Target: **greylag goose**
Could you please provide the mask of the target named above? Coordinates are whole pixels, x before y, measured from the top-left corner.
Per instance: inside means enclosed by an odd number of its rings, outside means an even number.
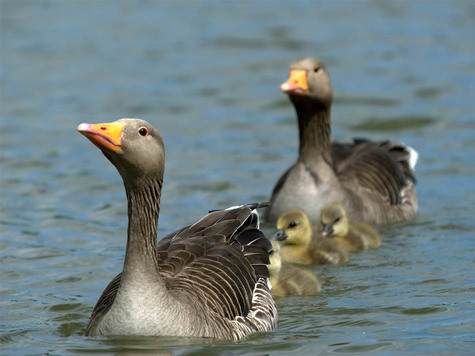
[[[321,285],[319,280],[316,275],[306,268],[283,262],[281,256],[280,245],[278,241],[272,239],[273,251],[270,258],[271,264],[268,266],[270,275],[270,282],[272,286],[272,295],[280,297],[294,295],[314,295],[319,293],[321,289]]]
[[[323,236],[336,239],[344,248],[348,252],[355,252],[370,248],[378,248],[380,245],[380,238],[378,233],[374,228],[374,227],[367,223],[349,220],[343,207],[339,204],[330,204],[321,209],[321,220],[319,224],[319,230]]]
[[[327,264],[341,264],[349,261],[348,254],[336,240],[330,239],[323,236],[317,231],[313,229],[310,221],[305,213],[301,210],[290,210],[279,217],[277,224],[277,231],[272,238],[280,242],[282,259],[285,263],[290,263],[310,265]]]
[[[231,340],[237,340],[255,332],[272,330],[276,326],[277,316],[276,306],[269,289],[267,264],[272,247],[270,242],[259,229],[259,220],[256,210],[261,204],[253,204],[211,212],[193,225],[180,229],[157,242],[157,227],[165,161],[163,141],[158,131],[146,121],[135,119],[122,119],[115,122],[106,124],[79,124],[78,130],[97,146],[119,171],[124,183],[128,205],[128,219],[127,242],[123,271],[111,281],[97,302],[86,329],[86,335],[92,336],[115,335],[135,335],[203,337]]]
[[[294,61],[291,65],[288,80],[279,88],[288,95],[296,110],[298,121],[300,146],[298,160],[282,176],[274,188],[265,217],[267,221],[274,222],[283,213],[292,209],[303,209],[313,223],[318,223],[321,207],[331,203],[342,203],[350,218],[373,223],[392,223],[413,218],[417,211],[417,200],[415,188],[414,166],[417,160],[417,153],[411,148],[395,141],[372,142],[367,140],[356,140],[350,144],[330,143],[330,116],[333,93],[331,79],[324,63],[315,58],[305,58]]]

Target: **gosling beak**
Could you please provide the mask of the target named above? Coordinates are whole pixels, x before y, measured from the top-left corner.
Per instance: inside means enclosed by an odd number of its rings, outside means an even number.
[[[278,229],[274,235],[273,234],[273,239],[280,241],[283,241],[287,239],[287,235],[285,234],[285,230],[281,229]]]
[[[121,139],[123,132],[124,124],[120,122],[112,122],[114,123],[109,123],[93,124],[83,123],[78,126],[77,130],[86,137],[101,150],[108,149],[115,152],[120,148],[121,144]]]
[[[308,86],[306,78],[306,70],[292,70],[289,72],[289,76],[286,82],[285,82],[280,86],[280,90],[288,94],[305,95],[308,93]]]
[[[321,233],[324,236],[330,236],[332,235],[334,231],[333,226],[332,224],[323,224],[323,225]]]

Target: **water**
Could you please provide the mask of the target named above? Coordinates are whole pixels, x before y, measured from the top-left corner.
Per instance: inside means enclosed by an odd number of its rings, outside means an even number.
[[[474,287],[475,120],[474,2],[465,1],[429,2],[217,2],[1,1],[1,189],[1,354],[177,354],[181,355],[256,354],[472,354],[475,340]],[[120,176],[94,146],[75,130],[80,122],[108,122],[123,117],[140,117],[153,123],[162,133],[166,146],[167,161],[159,229],[161,235],[198,219],[210,209],[267,199],[276,180],[296,157],[297,133],[293,107],[277,87],[285,80],[291,60],[307,55],[321,57],[328,65],[334,83],[333,137],[340,140],[362,137],[399,139],[417,149],[420,155],[417,170],[420,211],[416,220],[382,228],[382,248],[353,255],[349,265],[314,267],[324,286],[317,297],[291,297],[278,299],[280,318],[277,330],[234,343],[170,338],[87,338],[82,335],[90,313],[102,290],[122,266],[127,225],[125,200]],[[265,231],[272,235],[274,227],[266,224]]]

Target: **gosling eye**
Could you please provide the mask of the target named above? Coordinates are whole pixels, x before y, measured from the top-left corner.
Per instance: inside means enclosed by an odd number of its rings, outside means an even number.
[[[334,223],[338,223],[341,219],[341,217],[337,217],[334,221]]]
[[[146,127],[141,127],[138,131],[141,136],[146,137],[148,135],[148,131]]]
[[[298,225],[294,222],[292,222],[289,224],[289,228],[293,228],[297,226]]]
[[[315,67],[314,70],[315,74],[316,73],[320,70],[320,67]]]

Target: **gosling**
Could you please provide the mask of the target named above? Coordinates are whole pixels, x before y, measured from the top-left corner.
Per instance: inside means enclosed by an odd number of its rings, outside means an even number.
[[[370,248],[378,248],[381,244],[379,235],[373,226],[367,223],[351,220],[348,219],[345,209],[339,204],[329,204],[324,207],[321,212],[321,220],[319,224],[319,230],[322,235],[337,241],[347,252],[356,252]]]
[[[349,261],[348,253],[336,240],[327,238],[323,236],[317,231],[313,231],[309,218],[302,210],[290,210],[280,216],[277,222],[277,231],[272,238],[281,242],[281,253],[283,262],[290,263],[310,265],[329,264],[341,264]]]
[[[275,240],[271,240],[273,248],[273,251],[270,257],[270,265],[268,265],[270,276],[271,291],[272,295],[282,297],[292,295],[315,295],[319,293],[321,289],[321,285],[319,280],[315,274],[305,268],[282,262],[280,243]]]

